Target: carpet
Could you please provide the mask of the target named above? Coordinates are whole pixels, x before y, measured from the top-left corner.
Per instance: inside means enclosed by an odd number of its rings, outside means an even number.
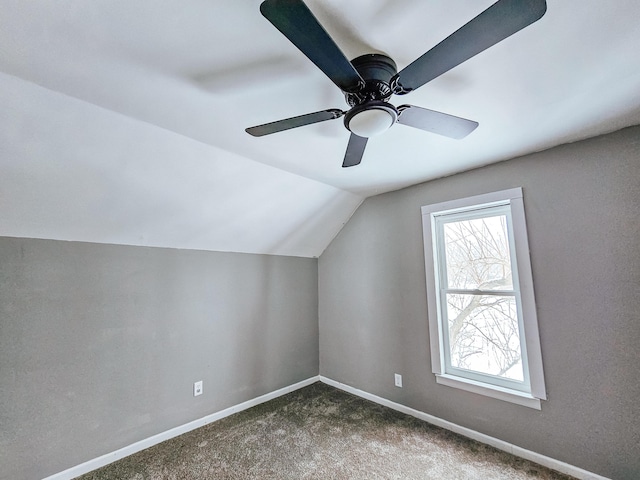
[[[137,453],[77,478],[84,480],[116,480],[287,479],[363,479],[478,480],[482,479],[509,480],[539,479],[544,480],[568,480],[572,478],[480,443],[318,382],[312,385],[210,424]]]

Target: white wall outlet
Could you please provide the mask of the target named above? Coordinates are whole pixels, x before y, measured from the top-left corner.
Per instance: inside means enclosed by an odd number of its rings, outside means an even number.
[[[395,374],[395,386],[401,388],[402,388],[402,375],[398,374]]]
[[[198,381],[194,383],[193,393],[194,397],[197,396],[201,395],[203,392],[203,381]]]

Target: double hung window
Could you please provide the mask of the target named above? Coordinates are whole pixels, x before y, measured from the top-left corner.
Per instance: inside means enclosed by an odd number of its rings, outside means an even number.
[[[521,188],[504,191],[422,207],[424,234],[432,361],[433,370],[438,383],[540,409],[540,399],[546,398],[525,222]]]

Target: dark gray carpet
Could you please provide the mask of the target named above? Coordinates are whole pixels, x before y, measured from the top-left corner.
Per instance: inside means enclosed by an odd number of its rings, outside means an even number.
[[[391,479],[475,480],[568,479],[572,478],[431,425],[427,423],[320,383],[309,386],[152,447],[83,476],[81,480],[222,479]]]

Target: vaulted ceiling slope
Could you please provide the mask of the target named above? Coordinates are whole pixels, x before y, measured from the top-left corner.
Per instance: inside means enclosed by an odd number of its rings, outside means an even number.
[[[259,138],[246,135],[244,127],[329,108],[347,109],[342,93],[259,13],[260,0],[186,0],[179,2],[151,0],[0,0],[0,175],[0,235],[314,257],[320,254],[365,197],[640,123],[640,25],[640,1],[548,0],[544,18],[396,102],[409,103],[475,120],[481,126],[461,141],[398,126],[369,141],[361,166],[342,169],[341,163],[349,136],[340,119]],[[385,53],[402,68],[492,4],[493,0],[306,0],[307,5],[350,59],[366,53]]]

